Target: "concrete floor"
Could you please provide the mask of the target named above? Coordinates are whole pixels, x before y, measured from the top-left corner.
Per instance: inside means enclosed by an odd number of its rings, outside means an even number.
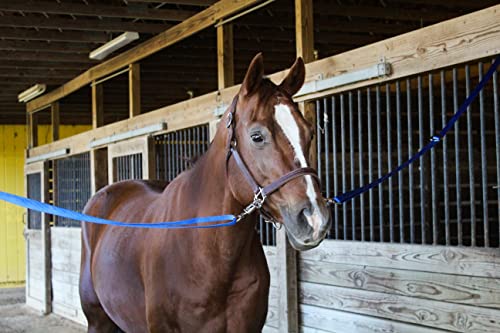
[[[82,333],[86,332],[84,327],[73,322],[53,314],[46,316],[42,315],[38,312],[26,306],[25,304],[24,288],[10,288],[6,289],[0,289],[0,333]]]

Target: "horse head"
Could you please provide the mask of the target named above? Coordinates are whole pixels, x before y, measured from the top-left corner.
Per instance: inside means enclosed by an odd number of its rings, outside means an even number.
[[[244,205],[255,199],[256,190],[250,191],[248,184],[253,182],[263,187],[298,170],[300,174],[279,184],[277,189],[266,198],[261,210],[268,219],[284,224],[291,244],[298,250],[306,250],[316,247],[324,239],[331,224],[331,215],[322,195],[319,182],[311,166],[310,150],[314,132],[313,127],[302,115],[292,97],[303,85],[305,78],[305,67],[302,59],[298,58],[281,84],[276,85],[264,77],[263,56],[259,54],[252,60],[233,106],[234,110],[227,114],[229,139],[242,162],[238,162],[236,158],[229,158],[228,165],[230,186],[234,197]],[[243,175],[241,163],[247,170],[249,175]]]

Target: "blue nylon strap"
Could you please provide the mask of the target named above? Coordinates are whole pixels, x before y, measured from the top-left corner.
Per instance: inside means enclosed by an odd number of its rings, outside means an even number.
[[[236,216],[232,215],[226,215],[202,217],[197,217],[184,220],[168,222],[155,222],[151,223],[135,222],[128,223],[104,219],[87,215],[62,208],[12,194],[0,191],[0,199],[9,203],[45,213],[80,221],[106,225],[110,225],[117,226],[134,228],[169,229],[198,228],[196,229],[211,228],[236,225]],[[227,220],[227,222],[215,224],[215,222],[222,222]]]
[[[462,114],[467,111],[468,108],[494,74],[500,64],[500,56],[497,57],[485,75],[472,92],[462,104],[458,110],[439,133],[431,138],[429,143],[408,160],[382,177],[376,180],[371,183],[348,192],[336,196],[332,199],[335,203],[340,204],[344,203],[363,193],[368,191],[375,187],[404,169],[428,151],[432,149],[436,144],[438,144],[454,125]]]

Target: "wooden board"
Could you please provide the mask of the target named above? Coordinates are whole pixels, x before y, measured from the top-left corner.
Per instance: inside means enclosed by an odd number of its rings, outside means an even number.
[[[456,332],[481,333],[488,332],[500,332],[500,311],[491,309],[433,301],[421,299],[417,301],[415,298],[368,291],[364,290],[351,289],[303,282],[300,285],[300,303],[309,305],[320,306],[326,308],[384,318],[424,326]]]
[[[325,284],[348,288],[380,292],[411,297],[428,299],[452,303],[466,304],[500,309],[500,279],[474,277],[437,273],[433,273],[374,267],[355,264],[343,264],[305,260],[300,260],[299,276],[301,281]]]
[[[399,333],[444,333],[446,331],[389,320],[329,309],[313,306],[300,304],[301,326],[302,333],[345,333],[349,332],[362,333],[378,333],[382,332]]]
[[[428,272],[452,274],[481,277],[500,278],[500,249],[486,248],[472,248],[399,244],[381,243],[370,243],[326,240],[316,249],[301,253],[301,259],[348,264],[355,263],[361,265]]]

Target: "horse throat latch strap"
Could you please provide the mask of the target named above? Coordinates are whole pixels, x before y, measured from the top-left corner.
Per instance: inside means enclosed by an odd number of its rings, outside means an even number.
[[[295,169],[291,171],[264,187],[262,187],[255,181],[243,160],[237,150],[237,144],[234,135],[234,127],[236,107],[238,99],[238,95],[233,99],[228,116],[226,126],[228,129],[228,144],[227,142],[228,151],[226,161],[226,168],[230,157],[233,156],[236,163],[247,182],[251,187],[254,194],[253,202],[246,206],[241,214],[237,216],[237,221],[239,221],[246,216],[258,209],[265,219],[270,222],[276,223],[275,219],[267,212],[263,209],[263,205],[267,197],[274,192],[293,179],[303,176],[309,175],[316,179],[319,184],[319,178],[315,169],[308,167]]]

